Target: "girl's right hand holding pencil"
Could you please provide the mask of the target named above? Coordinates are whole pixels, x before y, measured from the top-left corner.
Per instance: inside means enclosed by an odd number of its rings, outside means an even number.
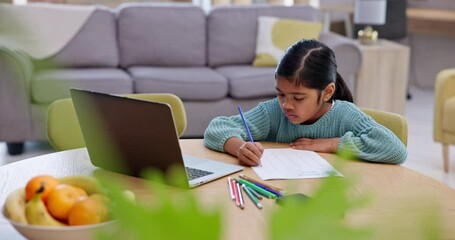
[[[239,148],[237,157],[242,164],[250,166],[255,166],[260,165],[260,159],[264,150],[264,149],[261,143],[257,142],[254,143],[250,142],[246,142]]]
[[[262,156],[264,149],[261,143],[257,142],[251,143],[253,142],[246,142],[238,138],[233,137],[227,140],[224,146],[225,151],[238,158],[241,164],[248,166],[256,166],[260,165],[260,159]]]

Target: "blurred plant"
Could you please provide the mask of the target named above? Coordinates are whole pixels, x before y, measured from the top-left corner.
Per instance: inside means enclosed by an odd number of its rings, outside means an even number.
[[[367,228],[355,228],[348,226],[344,217],[349,211],[365,206],[369,199],[367,197],[355,198],[349,195],[349,188],[353,185],[349,180],[333,176],[330,176],[322,181],[322,184],[311,198],[303,202],[297,199],[290,199],[284,203],[283,207],[277,209],[270,217],[269,238],[273,240],[304,239],[347,239],[351,240],[360,239],[369,239],[372,235],[371,229]]]
[[[198,203],[194,195],[191,191],[175,188],[165,184],[163,176],[155,171],[149,171],[144,174],[144,179],[154,180],[147,183],[150,193],[153,193],[153,204],[146,204],[141,201],[132,201],[130,197],[124,194],[122,189],[127,189],[117,183],[113,184],[111,180],[101,177],[100,179],[102,183],[107,189],[113,202],[112,213],[114,219],[119,219],[119,234],[114,235],[106,233],[101,233],[98,239],[102,240],[127,239],[143,240],[154,239],[166,239],[170,240],[179,239],[186,239],[197,236],[197,239],[206,239],[215,240],[221,238],[221,230],[222,217],[221,210],[217,208],[203,209]],[[186,181],[185,174],[182,179]]]
[[[339,159],[346,160],[354,160],[358,159],[357,154],[356,154],[354,146],[352,145],[346,144],[343,149],[339,150],[336,154],[337,155]]]

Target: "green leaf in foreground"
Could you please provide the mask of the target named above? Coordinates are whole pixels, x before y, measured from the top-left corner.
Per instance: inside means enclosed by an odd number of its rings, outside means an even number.
[[[159,239],[189,239],[193,238],[202,239],[208,239],[212,240],[221,238],[221,223],[222,217],[220,209],[211,208],[210,210],[204,209],[200,205],[191,191],[180,189],[156,182],[149,182],[149,186],[150,194],[153,199],[153,203],[146,203],[139,201],[134,202],[123,194],[122,188],[118,185],[114,184],[106,179],[102,179],[102,183],[106,186],[114,203],[112,209],[112,215],[121,222],[119,224],[121,233],[111,236],[104,234],[99,239],[111,240],[118,239],[125,239],[125,235],[132,239],[140,240]],[[147,179],[157,179],[156,174],[146,174]]]
[[[286,202],[286,205],[277,209],[270,218],[270,233],[269,238],[274,240],[303,239],[316,239],[320,240],[329,239],[345,239],[349,240],[364,239],[368,239],[372,234],[371,230],[364,228],[354,228],[347,225],[345,217],[348,212],[364,205],[367,198],[359,199],[353,199],[347,195],[350,185],[346,179],[332,176],[323,180],[322,184],[317,192],[309,199],[303,202],[296,200]]]

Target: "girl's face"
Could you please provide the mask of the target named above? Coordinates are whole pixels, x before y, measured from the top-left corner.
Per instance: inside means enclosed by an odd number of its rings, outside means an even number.
[[[297,86],[285,78],[280,76],[277,76],[276,86],[277,94],[280,104],[281,109],[292,124],[311,124],[315,122],[329,110],[332,103],[327,103],[333,94],[335,89],[334,83],[329,84],[321,93],[318,89],[313,89],[302,86]]]

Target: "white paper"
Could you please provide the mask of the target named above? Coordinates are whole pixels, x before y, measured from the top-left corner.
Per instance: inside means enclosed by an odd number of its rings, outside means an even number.
[[[336,176],[343,176],[324,159],[316,153],[312,151],[300,150],[289,148],[280,148],[276,149],[265,149],[261,161],[262,166],[252,167],[259,177],[264,180],[273,179],[290,179],[313,178],[321,178],[330,176],[332,174]]]

